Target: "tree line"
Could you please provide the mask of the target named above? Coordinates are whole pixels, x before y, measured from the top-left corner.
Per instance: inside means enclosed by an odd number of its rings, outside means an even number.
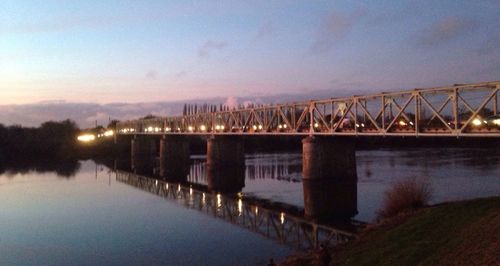
[[[78,149],[77,144],[76,137],[80,131],[75,122],[68,120],[58,122],[50,121],[44,123],[39,127],[23,127],[19,125],[7,126],[0,124],[0,161],[12,161],[20,159],[28,160],[31,159],[62,159],[75,158]]]

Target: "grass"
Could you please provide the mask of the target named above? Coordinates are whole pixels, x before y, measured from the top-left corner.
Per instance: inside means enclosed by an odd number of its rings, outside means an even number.
[[[469,201],[448,203],[421,209],[412,214],[400,215],[382,222],[378,225],[363,232],[359,239],[337,250],[334,256],[334,265],[472,265],[498,265],[500,258],[500,197],[496,197]]]

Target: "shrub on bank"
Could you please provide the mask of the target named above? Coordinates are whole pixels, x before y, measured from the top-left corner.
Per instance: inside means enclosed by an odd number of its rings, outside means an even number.
[[[379,218],[385,218],[394,216],[404,211],[417,209],[427,205],[432,197],[432,189],[430,184],[427,180],[414,178],[404,180],[394,183],[392,187],[385,193],[382,207],[378,213]]]

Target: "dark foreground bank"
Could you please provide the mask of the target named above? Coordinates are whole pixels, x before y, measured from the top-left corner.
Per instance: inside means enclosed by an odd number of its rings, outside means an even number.
[[[331,259],[329,265],[497,265],[500,261],[500,197],[488,198],[440,204],[422,209],[413,213],[401,215],[368,227],[361,233],[358,239],[344,246],[328,250],[328,254]],[[313,251],[306,254],[302,254],[290,257],[279,265],[324,265],[324,251]]]

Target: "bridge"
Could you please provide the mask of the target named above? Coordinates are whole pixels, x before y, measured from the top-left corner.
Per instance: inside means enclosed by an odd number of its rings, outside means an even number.
[[[422,89],[409,90],[343,98],[334,98],[297,103],[254,106],[238,109],[221,108],[224,110],[212,112],[199,112],[189,115],[143,119],[120,122],[117,126],[117,134],[180,135],[194,134],[209,135],[337,135],[360,136],[432,136],[455,137],[500,137],[500,121],[486,121],[487,117],[498,115],[498,91],[500,87],[500,81],[491,82]]]
[[[115,137],[131,136],[131,168],[136,173],[147,172],[154,168],[159,157],[159,175],[169,180],[185,182],[190,170],[190,144],[194,137],[205,139],[207,144],[206,168],[209,191],[228,194],[239,193],[244,186],[245,168],[243,136],[288,136],[293,135],[304,136],[302,143],[302,176],[305,217],[315,219],[325,217],[345,219],[357,215],[357,179],[354,141],[352,136],[384,137],[389,136],[418,137],[489,137],[500,138],[500,120],[498,116],[498,93],[500,81],[383,93],[364,96],[354,96],[346,98],[335,98],[298,103],[247,107],[238,109],[223,107],[218,111],[197,112],[179,116],[125,121],[117,124]]]

